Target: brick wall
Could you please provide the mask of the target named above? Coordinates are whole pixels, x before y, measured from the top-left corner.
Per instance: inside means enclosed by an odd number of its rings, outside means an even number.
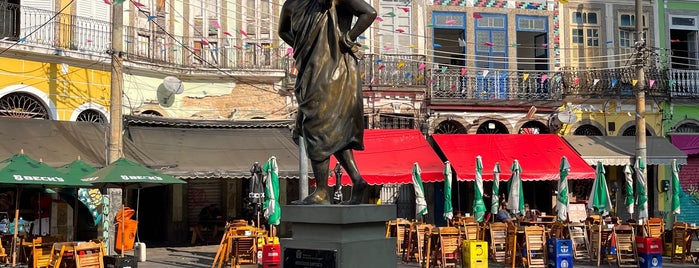
[[[197,111],[196,116],[200,119],[232,119],[241,120],[257,118],[272,119],[289,119],[289,112],[294,109],[287,105],[288,101],[286,96],[284,96],[270,83],[237,83],[230,94],[198,97],[184,97],[182,101],[181,109],[190,109],[193,111]]]

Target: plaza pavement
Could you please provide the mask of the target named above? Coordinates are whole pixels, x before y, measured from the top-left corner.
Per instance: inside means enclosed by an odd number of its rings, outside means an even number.
[[[191,268],[202,267],[211,267],[214,258],[219,245],[202,245],[200,246],[162,246],[147,248],[147,261],[138,263],[139,268],[191,267]],[[663,260],[663,267],[675,268],[684,267],[694,267],[699,268],[699,264],[685,263],[686,264],[674,263],[670,263],[666,256]],[[403,263],[396,257],[397,268],[419,267],[418,263]],[[583,264],[575,262],[573,266],[583,268],[595,268],[595,265]],[[495,263],[491,261],[488,266],[501,268],[505,266],[499,263]],[[613,262],[611,266],[605,262],[599,267],[618,267]],[[252,268],[257,267],[257,265],[245,265],[240,268]]]

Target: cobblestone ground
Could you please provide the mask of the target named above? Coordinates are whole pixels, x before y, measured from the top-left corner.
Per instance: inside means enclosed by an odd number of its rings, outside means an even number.
[[[203,246],[169,247],[159,247],[147,248],[147,261],[138,264],[138,268],[155,268],[178,267],[211,267],[213,261],[219,245],[205,245]],[[677,263],[670,263],[666,256],[663,260],[663,267],[677,268],[682,267],[695,267],[699,268],[699,264],[687,263],[683,264]],[[420,267],[417,263],[403,263],[396,257],[397,268]],[[578,263],[574,263],[573,267],[588,268],[598,267],[595,265]],[[496,263],[491,261],[488,267],[505,267],[500,263]],[[605,262],[599,267],[617,267],[615,263],[610,264]],[[258,267],[255,265],[249,265],[245,266],[241,266],[241,268],[249,268]]]

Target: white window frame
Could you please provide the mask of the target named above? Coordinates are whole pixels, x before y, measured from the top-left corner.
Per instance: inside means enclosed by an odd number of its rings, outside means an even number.
[[[410,48],[410,44],[412,44],[413,24],[413,19],[412,12],[414,11],[412,7],[406,7],[411,10],[407,13],[400,8],[405,8],[405,5],[398,2],[382,2],[379,9],[381,13],[380,16],[383,16],[384,22],[380,24],[378,32],[379,38],[379,44],[381,44],[380,51],[387,54],[412,54],[412,48]],[[408,19],[408,25],[399,25],[397,22],[399,16]],[[392,17],[384,16],[387,12],[384,12],[389,9],[396,15]],[[401,37],[405,37],[407,36],[410,41],[408,44],[401,42]],[[392,44],[391,50],[386,50],[384,44]],[[395,31],[400,28],[403,32],[401,33]],[[386,42],[385,40],[390,40],[390,42]]]
[[[579,11],[575,10],[570,12],[570,18],[571,24],[570,32],[571,36],[569,40],[572,46],[583,47],[587,47],[591,48],[600,47],[601,38],[600,11],[594,10],[587,10]],[[574,30],[582,30],[582,43],[576,43],[573,38],[576,36],[573,33]],[[596,15],[596,23],[588,23],[589,14],[593,13]],[[573,19],[577,13],[580,13],[581,15],[582,22],[574,22]],[[590,31],[596,30],[597,34],[596,36],[591,36]],[[597,45],[588,45],[588,42],[594,42],[596,39]]]
[[[699,16],[695,16],[677,15],[669,15],[669,19],[668,24],[670,29],[685,30],[699,30]],[[679,18],[694,19],[695,25],[693,26],[680,25],[676,25],[672,24],[673,18]]]

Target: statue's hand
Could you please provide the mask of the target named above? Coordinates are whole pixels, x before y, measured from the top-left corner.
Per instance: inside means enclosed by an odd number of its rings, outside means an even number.
[[[348,33],[344,33],[340,41],[340,45],[343,50],[351,54],[354,58],[359,59],[359,50],[360,44],[356,42],[349,37]]]

